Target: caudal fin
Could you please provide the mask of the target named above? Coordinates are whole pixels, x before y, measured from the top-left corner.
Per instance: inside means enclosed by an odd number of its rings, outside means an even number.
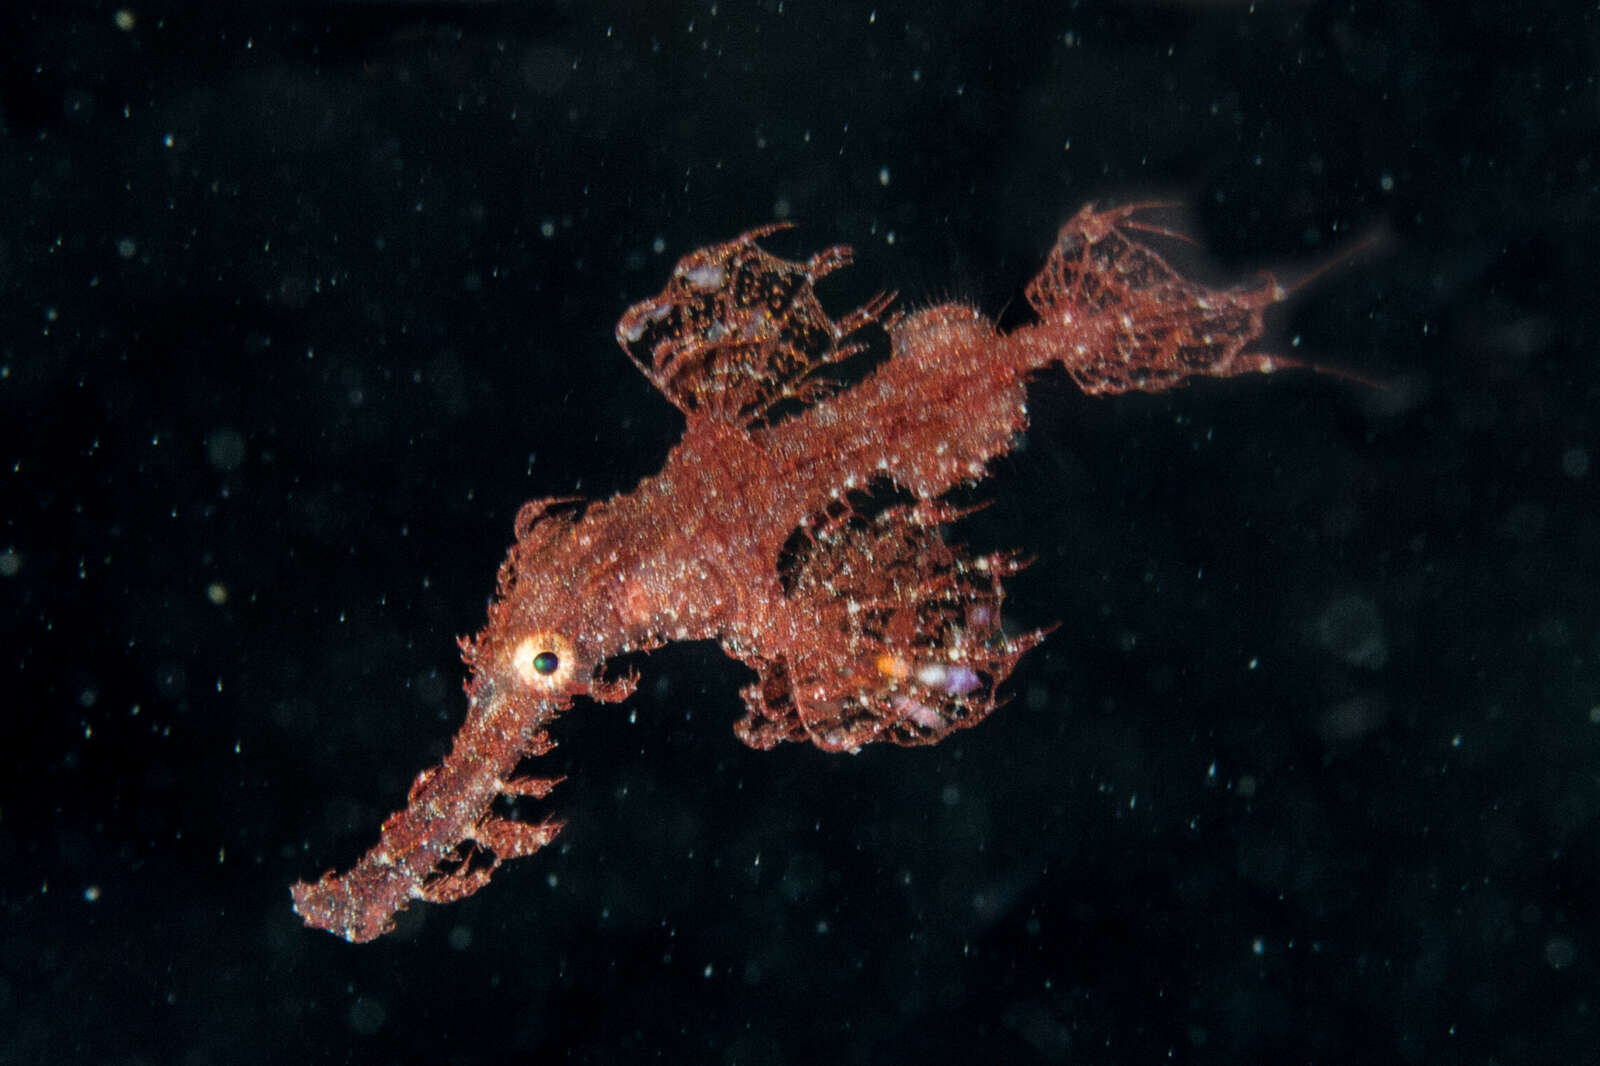
[[[1133,235],[1137,230],[1183,240],[1183,235],[1136,220],[1137,212],[1159,205],[1135,204],[1099,211],[1087,204],[1063,227],[1041,273],[1027,286],[1026,297],[1043,322],[1036,328],[1052,362],[1061,362],[1086,394],[1113,394],[1136,390],[1154,392],[1169,390],[1193,376],[1227,377],[1301,367],[1364,382],[1356,375],[1267,352],[1248,350],[1264,333],[1264,311],[1291,294],[1271,273],[1258,274],[1250,283],[1218,289],[1184,278],[1157,253]]]

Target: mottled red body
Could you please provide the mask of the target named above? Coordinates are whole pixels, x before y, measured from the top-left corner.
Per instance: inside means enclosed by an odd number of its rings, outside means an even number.
[[[1134,207],[1101,212],[1086,207],[1063,228],[1043,271],[1027,289],[1038,322],[1003,335],[977,310],[953,303],[886,318],[887,296],[835,322],[819,306],[812,283],[850,260],[847,248],[833,248],[802,264],[773,257],[755,244],[772,226],[685,257],[660,296],[631,308],[618,324],[618,340],[651,381],[686,414],[686,432],[659,473],[607,502],[544,499],[524,506],[485,629],[462,648],[469,670],[467,719],[443,764],[418,776],[405,807],[384,822],[378,844],[348,872],[293,886],[294,907],[308,924],[359,942],[379,937],[412,899],[446,903],[482,888],[498,865],[547,845],[561,824],[518,822],[491,811],[498,796],[545,796],[557,781],[516,775],[519,762],[549,750],[548,724],[578,698],[618,701],[632,692],[632,678],[606,676],[610,659],[675,640],[714,640],[756,672],[735,732],[753,748],[802,739],[830,751],[852,751],[867,743],[928,744],[987,716],[1016,660],[1043,635],[1006,636],[1001,627],[1002,579],[1019,568],[1010,556],[974,555],[946,542],[941,526],[958,516],[942,497],[983,477],[990,460],[1010,450],[1027,424],[1025,386],[1030,375],[1059,363],[1087,393],[1166,390],[1190,376],[1272,371],[1286,361],[1245,349],[1261,335],[1263,310],[1284,296],[1270,276],[1244,288],[1212,289],[1181,279],[1158,255],[1132,238]],[[875,323],[887,332],[890,354],[853,386],[830,382],[827,369],[859,352],[854,339]]]

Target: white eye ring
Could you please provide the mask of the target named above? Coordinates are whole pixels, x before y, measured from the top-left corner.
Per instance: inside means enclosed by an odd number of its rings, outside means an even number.
[[[511,653],[511,665],[513,673],[524,686],[537,692],[552,693],[563,690],[572,680],[576,666],[576,656],[571,642],[559,634],[547,631],[535,631],[518,642]]]

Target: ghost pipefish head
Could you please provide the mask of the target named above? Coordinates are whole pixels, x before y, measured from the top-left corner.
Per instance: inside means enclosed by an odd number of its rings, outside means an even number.
[[[590,539],[580,533],[585,501],[570,496],[531,500],[521,508],[515,521],[516,542],[500,568],[495,601],[490,604],[488,624],[474,641],[463,641],[464,655],[476,674],[490,678],[496,689],[565,708],[573,697],[588,694],[605,651],[581,640],[579,634],[596,631],[589,601],[574,576],[592,571]]]
[[[465,656],[473,675],[468,691],[479,700],[493,693],[533,721],[546,722],[555,714],[569,709],[576,698],[584,697],[601,702],[618,702],[635,690],[635,675],[606,676],[607,660],[631,648],[621,638],[609,639],[584,612],[534,612],[502,602],[492,607],[490,623],[475,641],[463,641]],[[528,596],[528,603],[551,604],[559,602],[560,596]],[[533,592],[534,581],[523,580],[521,591]]]

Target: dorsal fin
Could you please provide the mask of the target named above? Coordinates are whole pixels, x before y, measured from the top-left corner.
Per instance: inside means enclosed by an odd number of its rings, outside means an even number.
[[[747,426],[763,421],[775,405],[783,401],[813,402],[831,391],[831,382],[816,376],[818,369],[843,360],[861,349],[845,339],[878,317],[894,297],[886,293],[836,322],[822,308],[813,289],[815,281],[851,262],[851,250],[843,245],[826,249],[803,263],[785,260],[760,249],[755,240],[789,226],[776,222],[693,253],[679,260],[665,289],[658,296],[630,307],[617,324],[618,343],[652,383],[687,415]]]

